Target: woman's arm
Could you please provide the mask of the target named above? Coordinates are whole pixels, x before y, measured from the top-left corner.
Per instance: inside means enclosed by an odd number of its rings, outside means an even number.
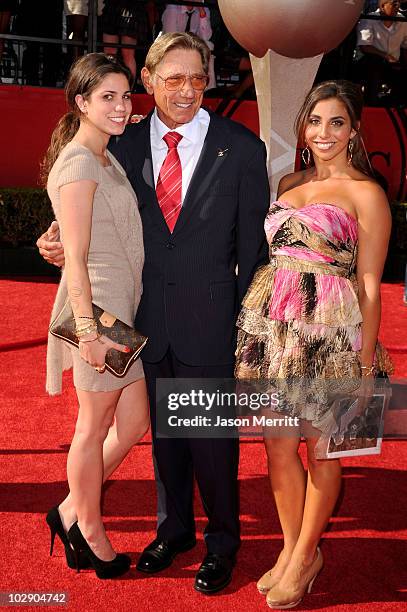
[[[77,327],[85,327],[92,323],[93,317],[91,287],[87,266],[88,254],[91,236],[93,201],[97,183],[91,180],[82,180],[64,185],[60,188],[61,222],[64,240],[65,260],[65,271],[67,279],[68,294],[70,299]],[[79,346],[79,351],[82,358],[95,368],[104,368],[106,352],[112,348],[125,352],[131,351],[128,347],[114,342],[105,336],[99,337],[96,330],[90,332],[80,336],[78,330]]]
[[[361,365],[368,368],[372,366],[379,329],[381,312],[380,284],[389,242],[391,227],[391,213],[386,195],[378,185],[370,183],[357,191],[356,206],[358,221],[358,242],[357,273],[359,304],[362,316],[362,336]]]
[[[93,197],[98,183],[91,180],[83,180],[63,185],[60,189],[61,219],[64,239],[65,264],[68,292],[75,318],[78,324],[78,317],[93,317],[91,289],[87,267],[88,252],[90,243],[93,203]]]

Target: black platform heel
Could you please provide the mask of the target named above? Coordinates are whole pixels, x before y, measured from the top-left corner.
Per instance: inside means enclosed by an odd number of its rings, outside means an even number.
[[[50,556],[52,556],[56,534],[58,535],[64,547],[65,551],[66,561],[69,568],[76,569],[77,567],[74,551],[69,542],[66,532],[65,532],[57,506],[55,506],[46,514],[46,521],[49,527],[51,536],[50,549]],[[90,567],[90,564],[87,557],[83,555],[80,555],[78,560],[80,569],[86,569]]]
[[[78,573],[80,569],[79,561],[81,556],[86,557],[99,579],[109,579],[118,577],[127,572],[130,568],[131,560],[129,556],[119,552],[114,559],[110,561],[106,561],[102,560],[96,556],[83,536],[77,522],[72,525],[68,533],[68,538],[73,547],[76,561]]]

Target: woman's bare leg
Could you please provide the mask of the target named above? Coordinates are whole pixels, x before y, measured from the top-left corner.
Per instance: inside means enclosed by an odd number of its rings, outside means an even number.
[[[124,388],[121,395],[117,406],[115,422],[111,427],[103,447],[104,469],[104,481],[108,479],[109,477],[121,463],[133,446],[143,438],[149,427],[149,410],[145,379],[143,378]]]
[[[268,468],[271,486],[275,501],[284,538],[284,547],[273,570],[274,575],[282,575],[290,559],[300,533],[302,522],[305,497],[305,491],[306,481],[304,469],[298,453],[300,438],[295,436],[291,433],[286,435],[282,434],[278,437],[264,437],[268,460]]]
[[[122,389],[116,409],[114,422],[110,427],[106,438],[103,444],[103,482],[105,482],[120,464],[134,445],[141,440],[149,426],[149,418],[148,401],[144,377]],[[60,504],[59,508],[66,531],[78,519],[70,492],[65,500]]]
[[[112,560],[116,555],[106,535],[102,521],[100,506],[101,488],[103,480],[103,444],[107,436],[114,414],[121,391],[103,392],[90,392],[77,389],[77,394],[79,402],[79,411],[74,435],[69,451],[67,463],[67,474],[73,505],[76,511],[79,526],[83,535],[97,556],[106,561]]]
[[[278,586],[280,590],[292,591],[301,587],[303,577],[307,575],[307,570],[316,558],[316,548],[330,518],[339,494],[341,485],[341,468],[339,460],[319,460],[315,458],[314,448],[318,438],[313,437],[306,440],[308,457],[308,475],[304,508],[301,529],[289,563]]]
[[[314,451],[318,438],[310,438],[306,439],[307,447],[308,469],[308,479],[303,521],[299,538],[296,547],[296,554],[310,560],[315,556],[315,551],[324,530],[329,521],[338,498],[341,486],[341,467],[339,459],[316,459]]]

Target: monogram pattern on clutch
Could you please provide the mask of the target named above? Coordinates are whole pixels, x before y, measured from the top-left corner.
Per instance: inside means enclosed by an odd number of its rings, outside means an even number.
[[[117,350],[111,349],[106,353],[105,363],[106,369],[115,376],[121,378],[125,376],[131,366],[138,357],[147,342],[148,338],[139,332],[96,305],[92,304],[94,318],[97,324],[98,333],[110,338],[114,342],[128,346],[131,350],[128,354]],[[51,324],[49,330],[52,335],[60,339],[79,349],[79,343],[75,331],[76,325],[69,297],[60,312]]]

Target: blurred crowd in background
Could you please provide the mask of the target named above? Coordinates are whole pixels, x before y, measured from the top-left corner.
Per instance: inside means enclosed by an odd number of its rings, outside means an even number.
[[[211,49],[210,79],[207,95],[235,98],[256,99],[249,55],[229,34],[223,22],[216,0],[196,1],[192,5],[187,2],[167,3],[155,0],[96,0],[97,20],[97,50],[119,55],[134,75],[134,92],[143,92],[139,74],[148,48],[160,32],[190,31],[202,37]],[[0,0],[0,82],[50,87],[63,87],[70,66],[74,60],[88,50],[88,0]],[[407,44],[407,1],[391,0],[366,0],[361,19],[352,31],[339,47],[324,55],[315,82],[327,79],[347,78],[363,85],[366,103],[375,106],[406,106]],[[58,40],[58,43],[27,40],[26,37]]]

